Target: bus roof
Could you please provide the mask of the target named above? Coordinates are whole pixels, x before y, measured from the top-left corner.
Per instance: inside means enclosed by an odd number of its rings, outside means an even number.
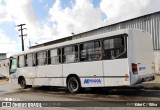
[[[128,32],[133,30],[136,31],[141,31],[143,30],[133,29],[120,29],[122,30],[118,30],[110,32],[100,34],[87,37],[76,39],[72,40],[59,43],[50,45],[48,46],[41,47],[32,49],[22,52],[21,52],[18,53],[10,56],[14,56],[21,55],[25,54],[32,53],[45,50],[52,49],[52,48],[55,49],[53,48],[63,47],[69,45],[83,42],[91,40],[101,39],[101,38],[113,36],[123,34],[125,34],[130,33]]]

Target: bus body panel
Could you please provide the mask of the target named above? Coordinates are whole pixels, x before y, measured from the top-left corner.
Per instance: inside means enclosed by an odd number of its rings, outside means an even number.
[[[32,85],[38,85],[45,86],[49,86],[50,85],[49,80],[49,78],[34,78],[34,84]]]
[[[24,67],[22,68],[17,68],[17,71],[16,72],[18,77],[22,76],[25,77],[26,83],[28,85],[33,85],[34,83],[33,82],[35,77],[37,77],[36,72],[36,68],[34,67]],[[18,82],[18,81],[17,80],[17,82]]]
[[[133,37],[134,39],[135,56],[136,58],[135,57],[136,61],[134,62],[138,63],[138,73],[141,75],[147,75],[153,73],[154,73],[154,68],[151,68],[155,65],[153,64],[154,62],[154,57],[153,46],[152,42],[149,42],[152,40],[149,33],[141,32],[142,33],[138,32],[134,32],[133,30],[132,35],[136,37]]]
[[[154,67],[154,58],[153,49],[152,40],[149,33],[147,33],[143,31],[137,31],[133,30],[129,32],[128,43],[129,44],[128,47],[129,48],[128,51],[129,65],[131,76],[131,85],[143,82],[145,78],[150,78],[154,77],[154,72],[155,74]],[[132,64],[136,64],[137,66],[137,74],[134,74],[132,70]]]
[[[33,71],[27,72],[25,69],[17,68],[16,72],[11,74],[10,73],[9,80],[10,78],[10,83],[16,85],[18,84],[18,78],[22,76],[23,77],[25,77],[26,84],[29,85],[34,85],[33,81],[34,83],[34,80],[35,77],[37,76],[33,75],[34,76],[31,75],[29,76],[30,73],[33,73]],[[30,70],[32,69],[28,69],[26,70]],[[35,72],[35,71],[34,70],[34,72]]]
[[[125,59],[121,59],[109,60],[104,60],[103,63],[104,74],[105,82],[105,86],[119,86],[130,85],[130,80],[129,76],[130,78],[129,69],[128,60],[126,57]]]
[[[63,78],[49,78],[50,87],[51,86],[62,86],[66,86],[66,83],[65,84],[65,85],[64,85],[65,79]]]
[[[37,76],[36,73],[36,68],[34,67],[24,67],[22,68],[18,68],[17,71],[18,76],[23,76],[27,78],[33,78]]]
[[[34,82],[35,84],[34,80],[35,81],[34,79],[36,78],[28,78],[30,77],[27,78],[26,76],[25,81],[26,79],[26,84],[29,85],[35,85]]]
[[[65,86],[63,85],[64,83],[62,69],[62,65],[60,64],[56,65],[52,65],[42,66],[37,66],[36,70],[37,76],[37,78],[41,78],[41,79],[45,78],[45,81],[47,85],[50,84],[48,85],[55,86]],[[38,84],[39,80],[40,79],[34,79],[38,81],[35,82]],[[49,82],[46,81],[47,79],[48,81]]]
[[[10,74],[9,81],[10,83],[14,85],[18,85],[18,77],[17,73],[13,73],[15,74]]]
[[[104,86],[103,77],[102,61],[92,61],[90,62],[81,62],[77,63],[63,64],[63,73],[64,77],[66,77],[71,74],[75,74],[80,78],[81,82],[81,86],[84,87],[100,87]]]
[[[49,65],[45,66],[37,66],[36,70],[37,76],[38,77],[57,77],[58,78],[63,76],[62,71],[62,65]]]

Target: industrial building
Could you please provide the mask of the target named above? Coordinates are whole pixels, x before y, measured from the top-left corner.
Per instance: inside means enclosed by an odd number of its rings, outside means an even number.
[[[3,60],[6,59],[6,53],[0,53],[0,78],[4,76],[2,73],[3,71],[2,66],[5,66],[3,65],[2,64]]]
[[[156,71],[159,72],[160,70],[160,11],[158,12],[157,12],[149,14],[135,18],[124,21],[109,25],[92,30],[85,32],[74,35],[64,38],[52,41],[37,45],[31,47],[31,49],[40,47],[49,45],[66,41],[80,38],[85,37],[87,37],[103,33],[105,33],[118,30],[127,28],[140,29],[148,32],[151,33],[152,37],[154,50],[155,58]]]
[[[0,53],[0,60],[5,59],[6,59],[6,53]]]

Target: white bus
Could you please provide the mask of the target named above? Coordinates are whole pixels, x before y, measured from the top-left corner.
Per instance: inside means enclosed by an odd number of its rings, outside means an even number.
[[[81,88],[92,87],[100,87],[123,86],[128,86],[133,85],[144,82],[154,80],[155,78],[154,73],[154,59],[152,41],[150,34],[141,30],[123,29],[125,30],[120,30],[92,36],[64,42],[34,49],[31,49],[27,51],[11,56],[10,64],[10,82],[13,84],[19,84],[23,88],[27,88],[33,85],[56,86],[68,87],[69,91],[73,93],[78,92]]]

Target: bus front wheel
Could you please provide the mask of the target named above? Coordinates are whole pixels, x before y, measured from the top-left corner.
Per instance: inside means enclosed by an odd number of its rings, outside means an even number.
[[[20,82],[19,83],[22,89],[26,89],[27,87],[26,82],[24,78],[21,78]]]
[[[67,85],[68,89],[71,93],[75,93],[79,92],[81,87],[80,86],[80,82],[77,77],[72,76],[72,77],[69,78],[68,81]]]

